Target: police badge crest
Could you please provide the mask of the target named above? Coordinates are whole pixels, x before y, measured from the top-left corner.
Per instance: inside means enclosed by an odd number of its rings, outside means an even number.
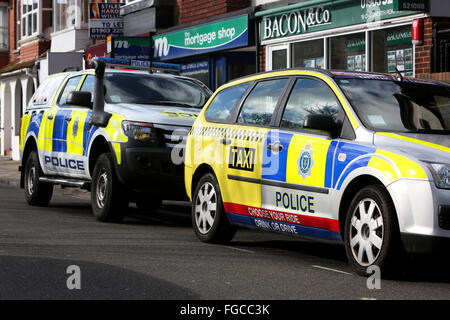
[[[311,170],[314,165],[313,154],[313,150],[311,150],[311,143],[306,143],[305,148],[300,150],[300,152],[299,157],[297,161],[298,169],[298,175],[302,176],[302,177],[304,181],[307,177],[311,176]]]

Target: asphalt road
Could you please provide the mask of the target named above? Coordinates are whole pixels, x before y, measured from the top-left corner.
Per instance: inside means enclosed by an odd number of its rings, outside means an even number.
[[[130,208],[128,216],[122,224],[98,223],[91,214],[90,204],[85,195],[80,197],[65,195],[58,188],[49,207],[45,208],[31,207],[26,204],[22,190],[0,184],[0,299],[224,299],[228,300],[271,299],[450,299],[450,264],[447,260],[423,258],[405,262],[405,272],[396,279],[381,279],[381,289],[368,289],[365,278],[355,275],[347,263],[343,246],[311,242],[287,236],[242,229],[228,246],[199,243],[192,230],[188,208],[167,205],[151,217],[141,217],[135,208]],[[72,265],[79,266],[81,289],[68,290],[67,283],[72,274],[67,272],[67,268]]]

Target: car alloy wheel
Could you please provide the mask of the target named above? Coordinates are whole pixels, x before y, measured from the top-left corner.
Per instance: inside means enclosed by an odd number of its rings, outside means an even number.
[[[374,200],[369,198],[366,198],[361,200],[353,212],[351,220],[351,232],[349,233],[351,250],[354,258],[358,264],[365,267],[373,264],[377,259],[380,254],[383,245],[384,231],[384,227],[382,214],[380,208]]]
[[[197,194],[195,204],[195,220],[198,231],[203,234],[206,234],[210,231],[214,224],[216,216],[217,202],[217,196],[216,191],[213,185],[209,182],[205,182],[200,188]]]

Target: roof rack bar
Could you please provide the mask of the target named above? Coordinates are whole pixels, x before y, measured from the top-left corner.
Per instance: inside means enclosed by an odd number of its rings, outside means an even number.
[[[95,57],[90,60],[91,65],[93,61],[98,60],[104,61],[107,66],[114,67],[128,68],[130,69],[151,71],[154,70],[168,72],[181,72],[181,65],[177,64],[158,62],[154,62],[147,60],[137,60],[129,59],[113,58],[99,57]]]

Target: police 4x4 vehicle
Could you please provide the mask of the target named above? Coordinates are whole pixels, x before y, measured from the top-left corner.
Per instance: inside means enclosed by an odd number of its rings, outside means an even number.
[[[311,69],[291,69],[254,75],[236,80],[219,88],[198,116],[187,139],[186,150],[185,181],[187,192],[192,201],[192,222],[197,237],[204,242],[223,242],[231,240],[238,225],[334,241],[344,242],[349,262],[359,274],[365,274],[367,267],[375,264],[386,271],[404,249],[410,252],[426,252],[450,241],[450,85],[442,83],[370,73],[324,71]]]
[[[198,80],[171,74],[150,71],[155,70],[176,71],[180,66],[154,62],[148,71],[105,69],[107,64],[129,69],[130,60],[99,58],[91,62],[96,69],[62,73],[50,76],[37,90],[29,103],[22,119],[20,136],[21,164],[21,187],[25,189],[25,198],[30,205],[48,205],[55,185],[66,187],[78,187],[91,190],[92,210],[97,219],[103,221],[120,221],[123,217],[130,200],[135,201],[138,207],[148,210],[156,209],[163,199],[186,199],[183,177],[182,154],[187,133],[201,108],[213,93]]]

